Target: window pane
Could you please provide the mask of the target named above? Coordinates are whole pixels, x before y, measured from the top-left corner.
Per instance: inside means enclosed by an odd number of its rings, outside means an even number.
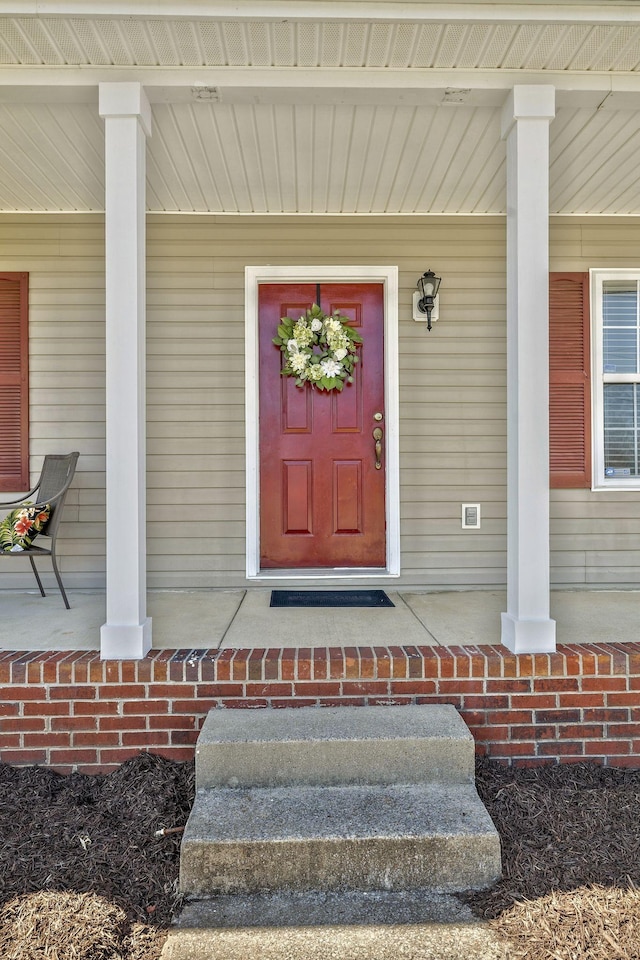
[[[637,283],[633,281],[605,281],[603,285],[603,373],[638,373],[638,304]]]
[[[638,476],[639,427],[638,420],[638,384],[604,384],[604,430],[605,476],[610,477]]]

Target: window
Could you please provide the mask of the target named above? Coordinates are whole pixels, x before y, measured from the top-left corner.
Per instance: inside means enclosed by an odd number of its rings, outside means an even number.
[[[0,491],[17,493],[25,490],[29,487],[28,449],[28,273],[0,273]]]
[[[594,345],[593,357],[594,399],[594,488],[640,489],[640,273],[620,270],[592,270],[592,290]]]

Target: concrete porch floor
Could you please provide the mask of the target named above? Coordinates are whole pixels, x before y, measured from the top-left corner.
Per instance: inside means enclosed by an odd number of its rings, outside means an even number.
[[[500,613],[506,609],[506,595],[503,591],[421,592],[414,589],[385,591],[394,603],[394,608],[269,608],[270,589],[254,588],[247,590],[177,591],[150,591],[147,611],[153,619],[153,646],[157,649],[213,649],[399,645],[479,645],[500,643]],[[66,611],[59,594],[53,591],[44,599],[35,591],[0,592],[0,650],[99,650],[100,627],[105,621],[105,593],[68,590],[72,610]],[[640,618],[640,591],[553,591],[551,601],[551,615],[557,620],[557,643],[620,642],[637,639],[637,625]]]

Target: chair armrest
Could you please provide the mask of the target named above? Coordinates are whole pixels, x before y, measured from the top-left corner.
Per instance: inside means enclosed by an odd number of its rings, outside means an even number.
[[[22,497],[16,500],[0,503],[0,510],[5,509],[9,507],[13,507],[25,505],[25,498]],[[44,507],[49,504],[56,501],[56,496],[50,500],[30,503],[28,505],[30,509]]]
[[[1,509],[22,504],[26,499],[34,494],[38,489],[38,485],[20,496],[14,500],[3,502],[0,503],[0,509]]]

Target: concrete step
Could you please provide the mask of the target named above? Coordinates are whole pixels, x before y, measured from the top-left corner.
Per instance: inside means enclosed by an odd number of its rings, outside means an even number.
[[[219,897],[207,902],[195,902],[187,906],[165,944],[160,960],[337,960],[395,960],[399,957],[413,960],[507,960],[506,948],[484,923],[472,916],[470,909],[451,896],[419,890],[408,892],[277,893]]]
[[[490,886],[500,875],[500,842],[496,831],[472,783],[440,784],[408,784],[386,785],[264,787],[244,789],[208,789],[199,791],[181,843],[180,891],[189,896],[201,898],[219,894],[276,890],[409,890],[424,887],[445,892]]]
[[[410,706],[339,707],[318,709],[314,707],[286,710],[214,710],[209,713],[199,737],[196,755],[196,780],[198,789],[225,787],[258,787],[295,785],[385,784],[438,782],[442,783],[471,782],[474,778],[474,741],[468,729],[453,706],[448,705]]]

